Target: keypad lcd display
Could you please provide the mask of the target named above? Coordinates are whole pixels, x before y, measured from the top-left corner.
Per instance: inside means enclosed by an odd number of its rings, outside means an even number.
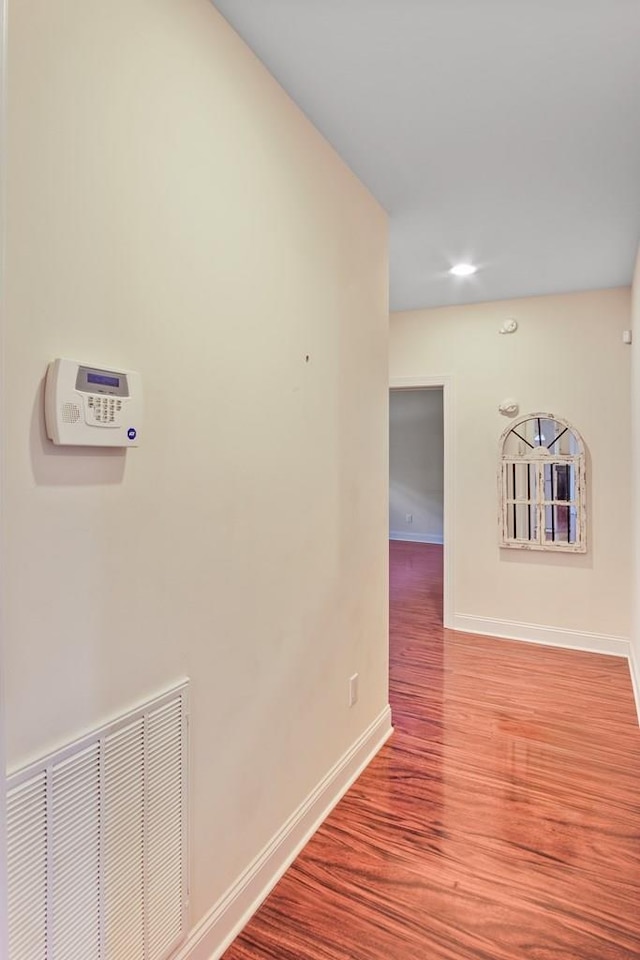
[[[118,388],[120,385],[120,378],[91,372],[87,372],[87,379],[88,383]]]

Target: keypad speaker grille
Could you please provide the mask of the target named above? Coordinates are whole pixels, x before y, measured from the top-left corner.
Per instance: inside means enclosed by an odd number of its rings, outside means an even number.
[[[65,423],[76,423],[80,418],[81,413],[80,408],[77,404],[70,402],[66,402],[62,404],[62,421]]]

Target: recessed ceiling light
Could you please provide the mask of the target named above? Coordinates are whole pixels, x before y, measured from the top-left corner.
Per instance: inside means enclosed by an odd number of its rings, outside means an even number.
[[[461,263],[453,266],[449,272],[453,275],[461,277],[466,277],[472,275],[477,271],[477,267],[471,264],[465,263]]]

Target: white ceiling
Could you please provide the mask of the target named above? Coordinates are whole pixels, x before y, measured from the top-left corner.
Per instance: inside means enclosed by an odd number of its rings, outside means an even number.
[[[640,0],[214,0],[215,4],[391,215],[391,307],[401,309],[624,285],[629,283],[640,229]],[[478,274],[465,280],[450,277],[447,271],[454,262],[471,259],[479,265]]]

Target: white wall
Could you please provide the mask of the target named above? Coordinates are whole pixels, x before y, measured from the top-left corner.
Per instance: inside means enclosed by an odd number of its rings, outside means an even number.
[[[622,331],[629,326],[630,290],[618,289],[393,314],[391,323],[390,378],[452,375],[454,399],[454,487],[453,588],[454,623],[456,627],[627,653],[630,627],[630,350],[622,341]],[[582,433],[588,449],[588,552],[583,557],[498,549],[496,470],[499,438],[508,421],[497,412],[501,400],[512,397],[519,401],[521,412],[548,411],[570,419]],[[521,326],[514,335],[499,336],[498,329],[508,317],[515,317]]]
[[[639,247],[635,268],[632,291],[632,324],[633,332],[632,355],[632,387],[631,394],[632,428],[632,466],[633,526],[632,530],[633,546],[632,583],[633,621],[631,639],[631,649],[630,664],[639,719],[640,719],[640,589],[638,585],[640,573],[640,493],[638,482],[640,475],[640,249]]]
[[[5,461],[3,549],[8,759],[13,768],[187,675],[192,679],[192,921],[198,921],[387,705],[387,217],[207,0],[11,0],[9,14],[9,183],[3,440]],[[41,387],[47,363],[56,355],[140,370],[145,387],[146,425],[140,449],[121,452],[54,448],[45,438]],[[348,710],[348,676],[360,673],[360,702]]]
[[[6,86],[6,57],[7,53],[6,36],[6,0],[0,0],[0,380],[4,378],[4,359],[2,355],[2,339],[1,334],[5,311],[5,185],[6,163],[6,117],[5,108]],[[5,824],[6,796],[5,713],[4,646],[4,635],[0,624],[0,825]],[[0,827],[0,957],[6,957],[8,952],[6,869],[6,841],[5,830]],[[2,515],[3,505],[4,465],[2,458],[2,447],[0,443],[0,519]],[[0,550],[0,586],[4,575],[2,564],[2,555]],[[0,427],[3,421],[3,412],[0,405]],[[2,395],[0,391],[0,404],[2,403]]]
[[[391,539],[405,539],[442,544],[443,534],[443,390],[434,388],[421,390],[392,390],[390,396],[390,450],[389,454],[390,466],[389,476],[390,484],[389,528]],[[407,514],[413,518],[407,522]]]

